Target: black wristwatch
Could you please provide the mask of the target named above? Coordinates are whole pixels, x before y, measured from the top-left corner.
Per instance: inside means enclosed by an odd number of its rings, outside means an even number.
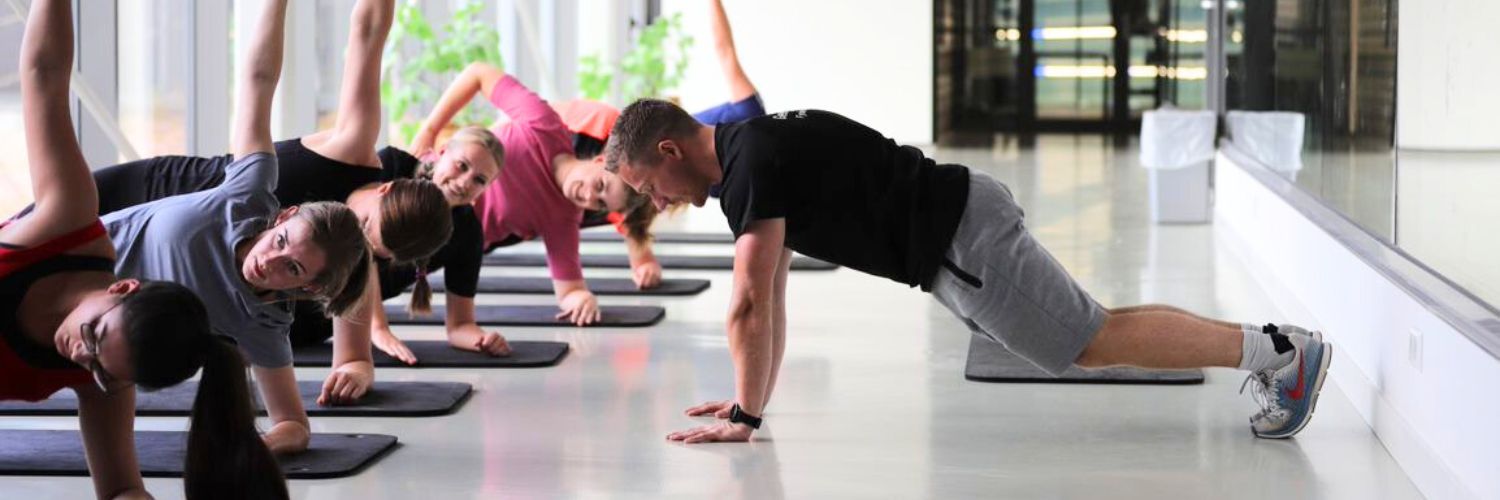
[[[755,416],[743,411],[741,407],[736,403],[731,409],[728,421],[732,423],[738,423],[747,425],[754,429],[759,429],[762,423],[762,418]]]

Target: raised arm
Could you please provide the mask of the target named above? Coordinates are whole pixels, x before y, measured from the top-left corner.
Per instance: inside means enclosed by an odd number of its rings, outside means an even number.
[[[7,235],[7,242],[25,246],[34,245],[83,226],[97,218],[98,197],[96,188],[75,136],[69,109],[69,79],[72,73],[74,36],[70,0],[36,0],[31,7],[21,45],[19,72],[26,143],[35,204],[35,209],[22,228],[16,228]]]
[[[757,91],[742,68],[736,50],[730,25],[721,0],[709,0],[711,7],[711,21],[714,40],[714,49],[729,88],[732,102],[740,101],[754,95]]]
[[[468,65],[454,80],[445,91],[419,130],[411,145],[410,153],[419,157],[432,149],[437,133],[450,123],[454,116],[477,95],[490,96],[495,86],[505,75],[502,69],[486,63],[476,62]]]
[[[242,62],[236,108],[231,140],[231,153],[237,158],[260,152],[273,152],[273,145],[270,128],[271,108],[275,91],[282,69],[286,0],[264,0],[264,6],[259,20],[247,38],[249,43],[247,54]]]
[[[322,133],[328,135],[316,149],[319,154],[347,163],[361,165],[380,165],[374,151],[383,122],[379,92],[381,58],[394,15],[394,0],[360,0],[351,13],[337,116],[333,129]]]

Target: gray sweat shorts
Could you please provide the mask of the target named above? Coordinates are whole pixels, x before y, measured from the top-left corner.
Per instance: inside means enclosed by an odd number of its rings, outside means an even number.
[[[988,175],[971,170],[968,200],[951,245],[932,282],[931,292],[937,300],[963,320],[974,332],[1000,344],[1051,374],[1057,375],[1070,367],[1101,328],[1108,313],[1077,284],[1066,271],[1027,231],[1023,222],[1024,214],[1007,187]]]

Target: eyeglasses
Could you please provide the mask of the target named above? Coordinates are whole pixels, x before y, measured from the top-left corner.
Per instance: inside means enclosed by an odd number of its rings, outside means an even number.
[[[118,302],[93,319],[81,325],[80,337],[91,358],[88,368],[92,374],[97,386],[106,394],[110,393],[113,387],[117,385],[118,380],[104,369],[100,361],[100,350],[103,334],[96,329],[97,324],[102,318],[120,304]]]

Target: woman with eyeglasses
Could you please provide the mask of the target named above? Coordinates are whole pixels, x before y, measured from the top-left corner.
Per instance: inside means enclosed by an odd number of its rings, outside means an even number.
[[[73,63],[71,2],[67,0],[34,0],[28,18],[20,54],[20,80],[29,164],[36,209],[27,215],[0,224],[0,399],[39,401],[66,387],[78,395],[80,429],[96,493],[101,498],[149,498],[138,468],[133,437],[136,386],[151,390],[178,384],[203,369],[191,418],[184,475],[187,498],[287,498],[287,491],[280,469],[255,429],[253,408],[238,349],[211,334],[205,307],[194,293],[178,284],[120,279],[113,272],[115,251],[96,214],[98,197],[73,131],[69,110],[69,79]],[[275,6],[277,18],[286,4]]]

